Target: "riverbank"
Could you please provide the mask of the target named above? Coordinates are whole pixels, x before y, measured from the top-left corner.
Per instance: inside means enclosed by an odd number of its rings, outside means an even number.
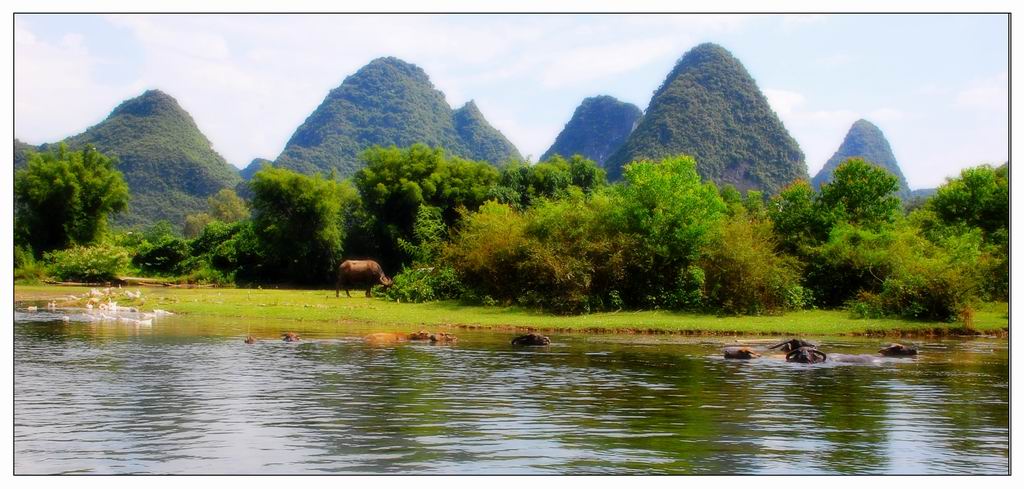
[[[256,320],[287,320],[320,323],[327,327],[341,323],[355,323],[391,331],[426,329],[461,329],[530,330],[554,332],[683,334],[837,335],[919,336],[975,333],[1003,335],[1009,330],[1008,303],[987,303],[976,311],[972,330],[966,330],[962,324],[892,319],[855,319],[845,310],[813,310],[793,312],[778,316],[760,316],[722,317],[711,315],[657,311],[624,311],[572,316],[556,316],[515,307],[465,306],[453,301],[418,304],[402,304],[359,296],[335,298],[332,290],[230,289],[188,289],[154,287],[130,287],[123,290],[142,291],[142,299],[119,298],[119,305],[136,305],[142,310],[163,309],[176,313],[212,318],[234,318]],[[71,295],[84,296],[90,287],[15,285],[15,302],[58,301]]]

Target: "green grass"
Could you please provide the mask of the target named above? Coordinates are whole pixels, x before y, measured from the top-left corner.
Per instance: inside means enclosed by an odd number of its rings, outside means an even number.
[[[557,316],[515,307],[466,306],[450,301],[421,304],[396,303],[359,296],[335,298],[333,290],[297,290],[210,288],[198,289],[141,287],[145,301],[139,304],[143,310],[164,309],[172,312],[211,318],[272,319],[322,322],[329,324],[348,322],[387,329],[441,326],[456,328],[531,329],[543,331],[582,332],[714,334],[873,335],[945,335],[965,332],[961,324],[891,319],[854,319],[846,311],[814,310],[794,312],[779,316],[728,317],[700,314],[657,311],[638,311],[603,313],[575,316]],[[1001,334],[1009,328],[1008,303],[988,303],[976,311],[974,330],[985,334]],[[15,301],[44,301],[88,291],[86,287],[15,285]]]

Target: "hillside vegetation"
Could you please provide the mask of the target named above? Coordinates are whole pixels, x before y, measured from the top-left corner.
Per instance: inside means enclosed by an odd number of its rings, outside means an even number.
[[[742,191],[754,188],[772,195],[797,178],[808,178],[803,152],[773,111],[753,79],[739,61],[723,48],[714,44],[706,43],[693,48],[682,57],[660,88],[655,92],[643,117],[626,142],[609,159],[606,165],[611,179],[620,179],[624,164],[638,160],[657,160],[680,154],[689,155],[696,159],[700,176],[721,185],[729,184]]]
[[[443,148],[450,154],[466,158],[484,159],[493,164],[520,157],[518,151],[496,130],[488,124],[473,103],[454,112],[446,101],[443,93],[434,88],[427,75],[421,68],[392,57],[376,59],[345,79],[340,86],[332,90],[320,105],[295,132],[274,165],[307,174],[319,172],[326,174],[333,170],[343,177],[351,176],[363,166],[357,155],[374,145],[404,147],[419,144]]]
[[[559,134],[550,148],[541,156],[541,160],[546,160],[556,155],[567,157],[577,154],[594,161],[603,167],[608,158],[624,143],[643,114],[635,105],[620,101],[610,96],[598,96],[584,99],[574,112],[570,120]]]

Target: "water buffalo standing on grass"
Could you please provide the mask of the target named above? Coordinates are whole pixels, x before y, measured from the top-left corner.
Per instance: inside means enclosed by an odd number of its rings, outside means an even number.
[[[371,290],[373,286],[379,284],[387,288],[391,286],[393,282],[390,278],[386,276],[378,263],[372,260],[346,260],[339,265],[336,286],[336,297],[340,297],[340,289],[345,288],[347,297],[351,297],[349,289],[355,286],[360,288],[366,287],[366,297],[371,297]]]

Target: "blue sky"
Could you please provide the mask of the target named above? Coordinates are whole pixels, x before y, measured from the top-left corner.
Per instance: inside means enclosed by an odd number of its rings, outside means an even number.
[[[968,165],[1004,162],[1008,156],[1008,33],[1005,15],[570,15],[174,15],[152,16],[65,15],[16,15],[15,20],[15,136],[29,143],[51,142],[77,133],[103,119],[118,102],[157,87],[177,98],[222,155],[240,168],[256,157],[276,158],[295,129],[340,81],[377,56],[393,55],[421,66],[454,108],[473,98],[487,118],[525,154],[536,158],[548,148],[583,97],[608,94],[645,109],[652,94],[681,55],[700,42],[715,42],[730,50],[747,68],[804,152],[812,177],[837,148],[852,122],[862,117],[884,130],[912,188],[933,187]]]

